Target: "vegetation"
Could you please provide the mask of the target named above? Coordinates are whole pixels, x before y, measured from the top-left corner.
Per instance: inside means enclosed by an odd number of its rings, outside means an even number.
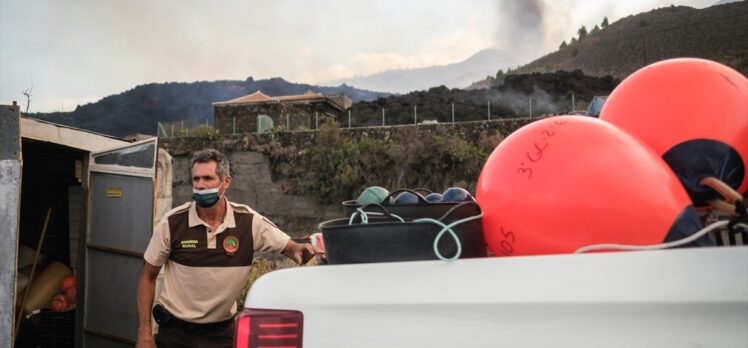
[[[602,29],[603,28],[607,27],[609,25],[607,15],[606,18],[605,16],[602,22],[601,25]]]
[[[586,28],[583,24],[583,26],[581,26],[577,33],[578,35],[578,39],[580,42],[584,39],[585,39],[588,33]]]
[[[503,85],[506,75],[502,69],[501,69],[497,71],[494,84],[495,86],[499,86]]]
[[[295,193],[312,195],[321,203],[335,203],[354,198],[353,195],[372,185],[378,185],[391,189],[425,187],[440,190],[449,186],[458,185],[473,189],[482,166],[488,155],[502,139],[501,135],[481,134],[475,142],[468,141],[464,137],[440,128],[425,131],[414,128],[399,129],[388,140],[376,139],[367,136],[352,138],[344,135],[337,122],[331,121],[323,124],[317,133],[315,143],[302,151],[282,146],[275,140],[262,149],[269,154],[274,172],[293,163],[294,170],[283,173],[284,179],[295,181],[301,191]]]
[[[279,269],[294,267],[297,266],[289,259],[285,259],[282,261],[274,262],[267,259],[257,259],[252,264],[250,268],[250,272],[246,283],[239,295],[236,301],[237,307],[240,311],[243,307],[246,296],[253,283],[261,276],[272,271]]]

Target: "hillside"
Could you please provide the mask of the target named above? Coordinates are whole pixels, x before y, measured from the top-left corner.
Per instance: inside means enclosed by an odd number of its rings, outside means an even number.
[[[492,49],[486,49],[476,53],[464,61],[452,64],[414,69],[398,69],[390,70],[368,76],[358,77],[328,82],[332,85],[337,85],[343,83],[361,88],[373,90],[383,90],[396,93],[405,93],[443,85],[450,88],[464,88],[470,85],[475,80],[488,76],[493,76],[499,68],[509,66],[516,66],[520,61],[509,52]]]
[[[488,104],[491,103],[491,118],[527,117],[530,113],[530,103],[532,98],[532,115],[567,113],[572,111],[572,92],[576,110],[584,110],[594,95],[608,95],[620,81],[609,76],[603,77],[589,77],[578,70],[573,72],[560,71],[553,73],[514,74],[506,76],[503,86],[468,90],[456,89],[449,89],[445,86],[435,87],[425,91],[420,91],[354,104],[351,111],[353,126],[374,126],[382,124],[382,109],[385,110],[386,124],[412,124],[414,120],[414,106],[418,116],[417,122],[432,120],[440,122],[452,122],[452,105],[454,105],[455,121],[484,120],[488,118]],[[347,125],[347,115],[342,115],[338,122]]]
[[[172,122],[184,120],[186,124],[194,125],[208,122],[212,124],[212,102],[227,100],[252,93],[259,90],[271,96],[301,94],[310,89],[327,94],[345,93],[355,102],[373,100],[389,93],[379,93],[358,89],[345,85],[334,87],[320,87],[289,82],[281,78],[275,78],[256,81],[250,77],[245,81],[225,81],[182,83],[155,83],[138,86],[122,93],[106,97],[97,102],[79,106],[73,112],[53,113],[35,113],[28,116],[115,136],[124,136],[132,134],[156,134],[158,122]]]
[[[640,68],[654,62],[673,57],[698,57],[718,61],[729,65],[748,77],[748,2],[741,1],[700,9],[678,6],[667,7],[623,18],[598,31],[592,31],[582,40],[532,62],[512,72],[517,73],[543,72],[560,70],[571,71],[578,69],[591,76],[601,76],[610,75],[620,79],[625,77]]]

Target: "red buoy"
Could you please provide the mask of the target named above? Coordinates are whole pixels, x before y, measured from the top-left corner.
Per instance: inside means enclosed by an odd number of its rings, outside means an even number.
[[[493,254],[499,256],[570,253],[581,247],[593,244],[610,243],[645,245],[662,243],[667,239],[679,239],[702,228],[687,194],[667,164],[650,149],[614,126],[595,118],[576,116],[561,116],[540,120],[525,126],[511,134],[492,153],[482,169],[477,186],[476,198],[484,214],[482,220],[486,242]]]
[[[715,177],[741,193],[748,191],[748,109],[748,79],[729,67],[709,60],[690,58],[681,58],[662,61],[642,68],[623,80],[607,99],[600,114],[600,118],[615,125],[644,142],[666,161],[680,179],[696,206],[706,206],[708,200],[720,197],[716,192],[698,184],[703,177]]]

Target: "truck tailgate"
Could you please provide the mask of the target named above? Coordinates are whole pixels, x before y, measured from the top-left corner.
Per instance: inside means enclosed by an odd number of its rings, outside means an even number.
[[[472,259],[459,260],[454,262],[430,261],[304,267],[272,272],[260,278],[251,289],[245,304],[246,308],[287,309],[303,312],[303,345],[308,347],[469,347],[505,345],[515,347],[565,346],[576,347],[619,347],[748,346],[748,246],[736,247],[702,248],[639,252],[626,252]]]

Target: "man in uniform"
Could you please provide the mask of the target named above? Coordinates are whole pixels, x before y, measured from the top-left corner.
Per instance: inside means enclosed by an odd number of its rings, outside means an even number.
[[[137,295],[139,323],[137,347],[211,347],[231,347],[233,343],[233,318],[236,311],[235,301],[247,280],[254,250],[280,252],[300,264],[317,253],[311,245],[296,243],[271,222],[247,206],[231,202],[224,196],[231,183],[230,166],[227,157],[217,150],[206,149],[193,154],[191,171],[193,200],[169,211],[156,227],[144,256],[144,267],[139,280]],[[155,279],[164,265],[164,284],[157,305],[152,308],[155,292]],[[159,332],[154,341],[151,331],[151,312],[159,324]]]

